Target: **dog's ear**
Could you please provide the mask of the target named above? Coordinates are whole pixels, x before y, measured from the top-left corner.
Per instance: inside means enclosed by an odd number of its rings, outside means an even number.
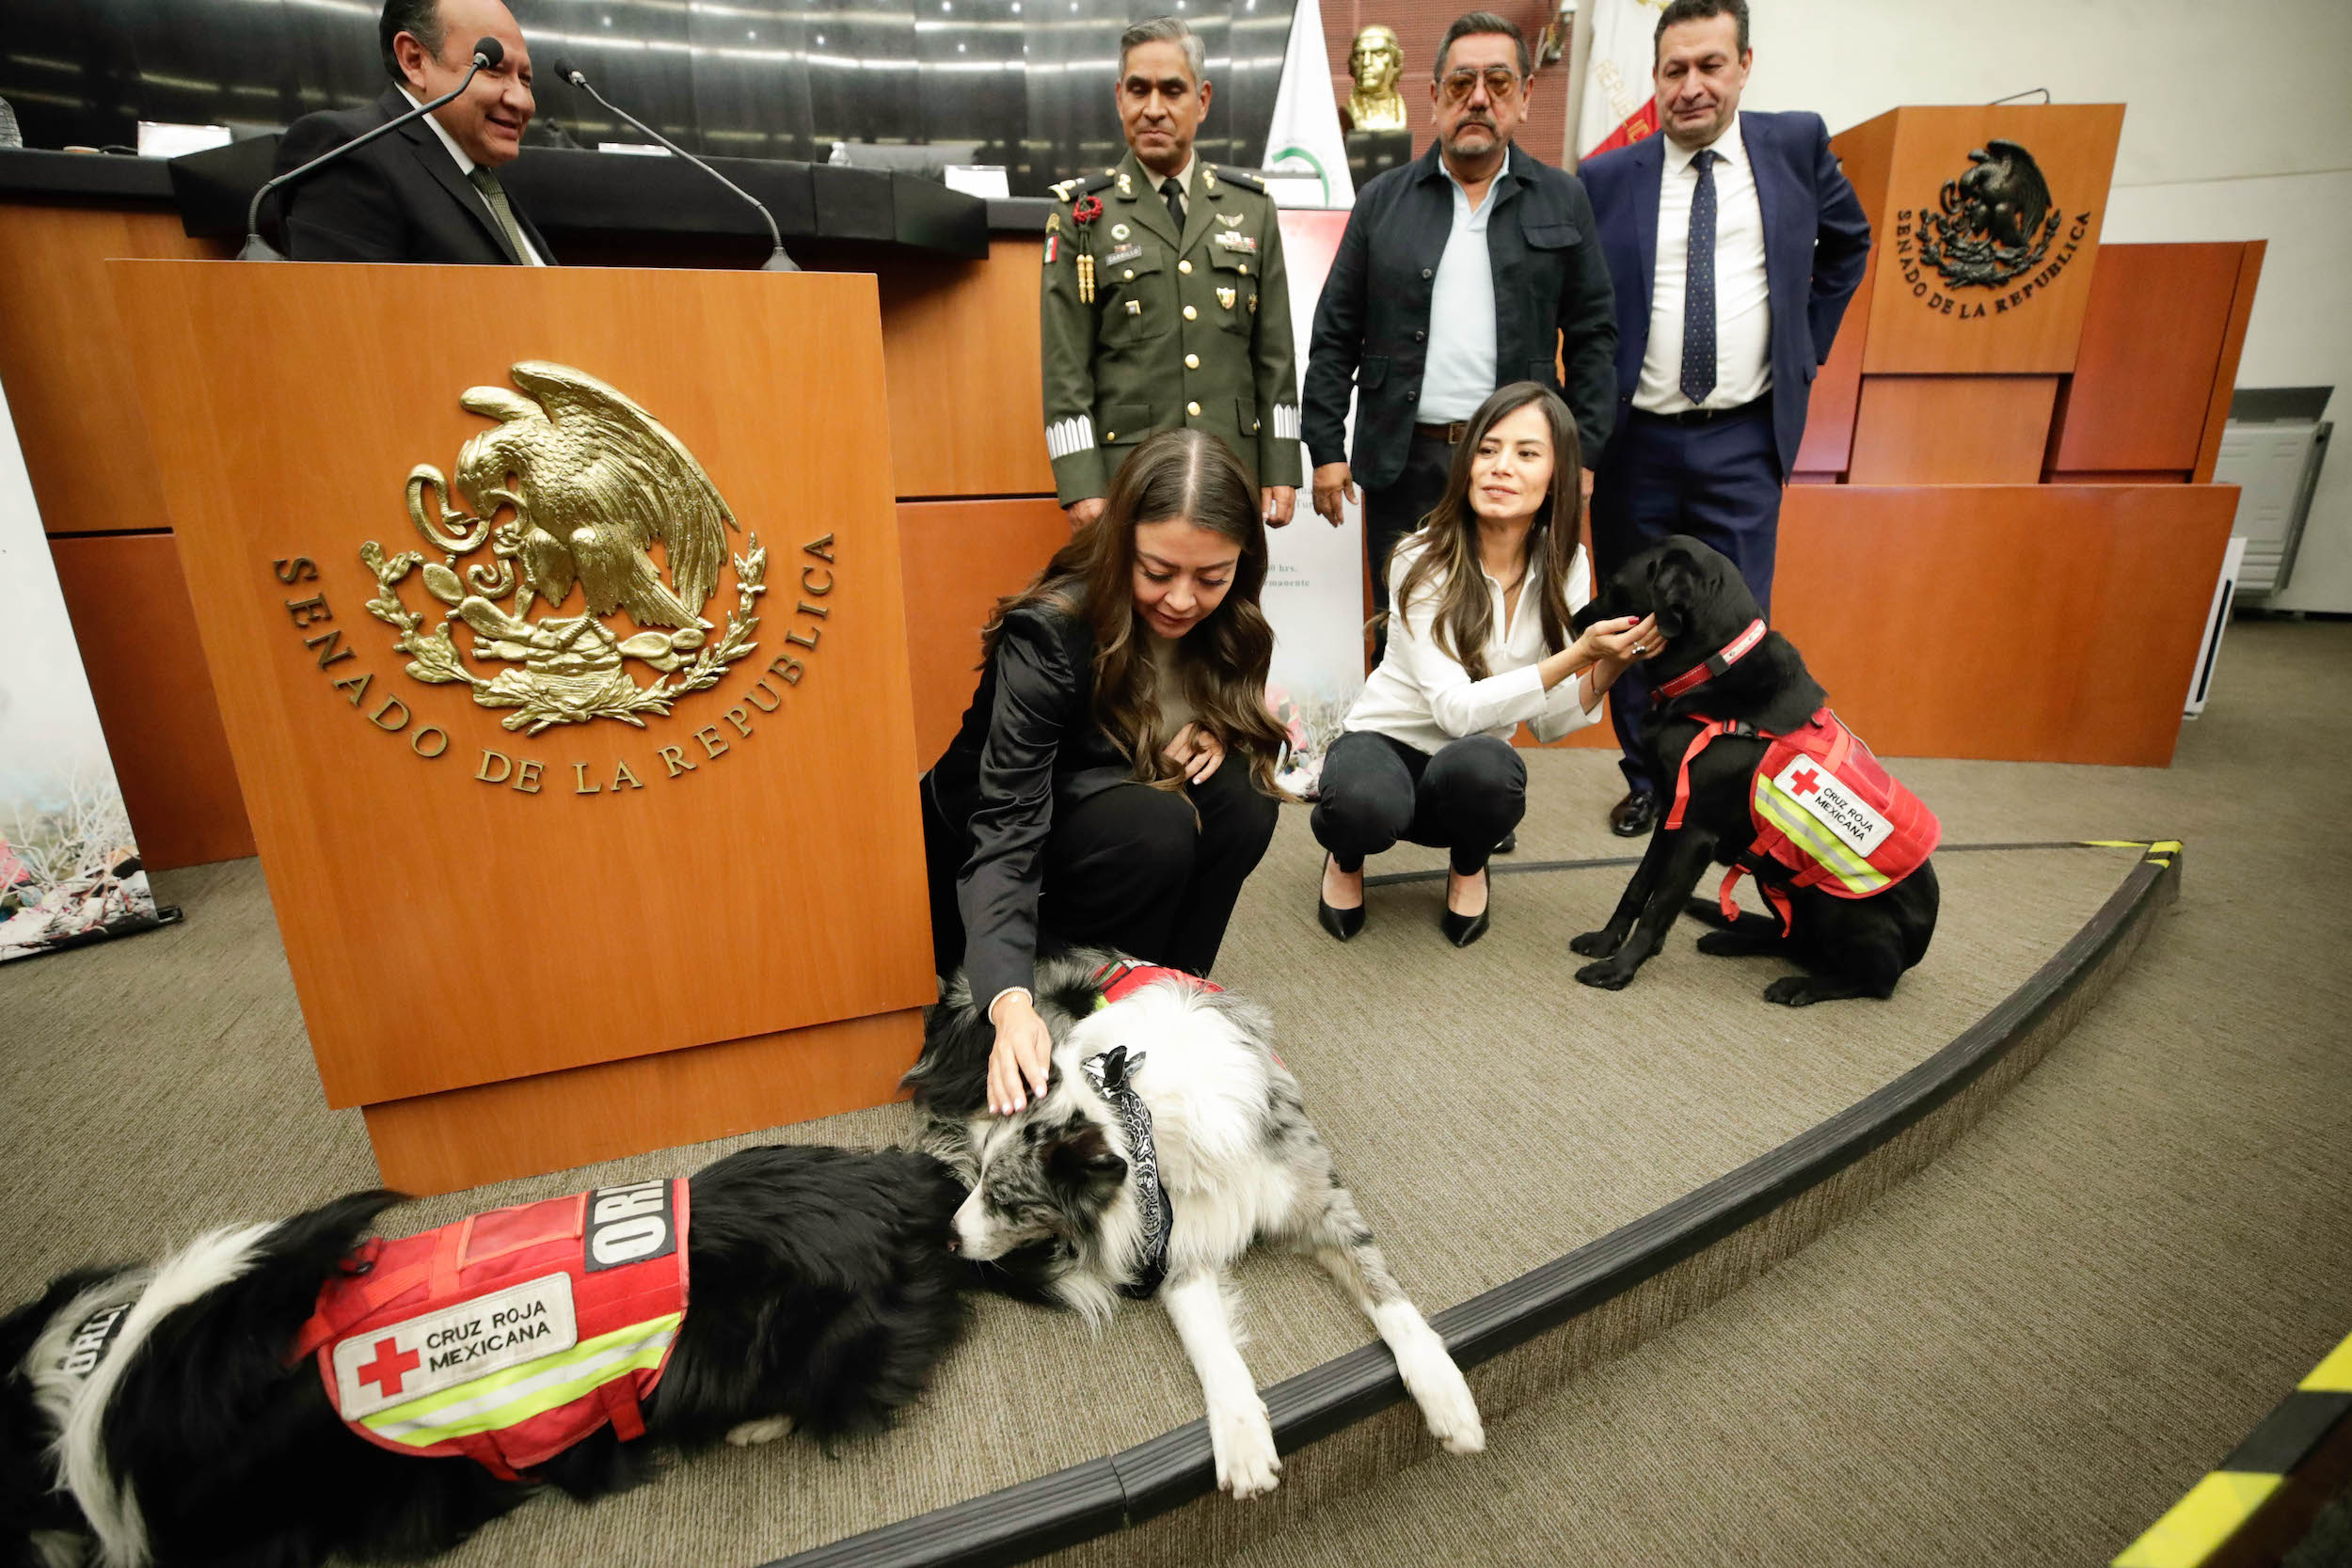
[[[1110,1148],[1104,1129],[1090,1122],[1074,1128],[1054,1141],[1047,1152],[1046,1165],[1049,1178],[1058,1186],[1073,1192],[1097,1186],[1115,1186],[1126,1179],[1128,1163]]]
[[[1659,631],[1669,640],[1679,637],[1689,628],[1692,611],[1702,587],[1702,576],[1697,559],[1680,545],[1662,547],[1651,569],[1652,610]]]

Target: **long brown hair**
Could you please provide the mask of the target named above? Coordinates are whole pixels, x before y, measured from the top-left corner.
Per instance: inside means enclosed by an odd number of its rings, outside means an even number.
[[[1554,465],[1549,492],[1533,517],[1525,542],[1529,576],[1538,590],[1537,602],[1547,651],[1556,653],[1566,645],[1570,614],[1565,589],[1581,531],[1581,446],[1574,420],[1563,400],[1541,383],[1524,380],[1497,388],[1470,418],[1464,439],[1454,447],[1442,499],[1396,549],[1413,546],[1420,550],[1391,607],[1395,615],[1434,579],[1441,579],[1440,597],[1433,626],[1436,644],[1477,681],[1488,676],[1484,651],[1492,628],[1492,605],[1485,587],[1478,545],[1478,518],[1468,500],[1479,446],[1501,420],[1532,404],[1543,408],[1549,427]]]
[[[1259,604],[1269,560],[1256,488],[1224,442],[1203,432],[1182,428],[1159,432],[1139,444],[1113,477],[1103,512],[1061,547],[1028,587],[1001,600],[983,633],[983,651],[992,653],[1008,611],[1041,604],[1087,622],[1094,636],[1092,705],[1095,720],[1132,760],[1136,780],[1174,790],[1183,787],[1183,772],[1162,753],[1177,728],[1164,723],[1157,700],[1157,673],[1134,599],[1136,527],[1179,518],[1231,539],[1242,546],[1232,578],[1218,608],[1173,644],[1178,671],[1197,722],[1234,753],[1245,756],[1259,790],[1279,797],[1273,776],[1286,735],[1266,707],[1264,689],[1275,638]]]

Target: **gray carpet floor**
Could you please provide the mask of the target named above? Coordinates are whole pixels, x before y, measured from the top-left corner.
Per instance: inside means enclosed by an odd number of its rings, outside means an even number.
[[[1910,762],[1899,768],[1960,840],[2147,832],[2186,840],[2184,894],[2114,989],[2054,1053],[1937,1164],[1752,1286],[1499,1425],[1478,1461],[1425,1464],[1230,1560],[1237,1568],[1343,1564],[2082,1564],[2107,1561],[2222,1458],[2352,1326],[2352,925],[2345,914],[2352,768],[2352,625],[2241,622],[2231,631],[2212,706],[2185,731],[2173,768],[2161,771]]]
[[[2341,1018],[2342,919],[2329,919],[2346,730],[2327,686],[2352,646],[2344,627],[2239,627],[2225,679],[2265,693],[2258,722],[2243,701],[2193,727],[2170,773],[1912,762],[1899,770],[1943,814],[1948,841],[2182,835],[2191,842],[2184,911],[2137,962],[2167,975],[2152,1006],[2138,972],[2119,993],[2144,1010],[2128,1039],[2097,1013],[2116,1081],[2093,1080],[2014,1151],[2043,1182],[2122,1141],[2133,1169],[2161,1168],[2176,1244],[2157,1249],[2205,1287],[2270,1279],[2261,1323],[2215,1324],[2134,1274],[2116,1281],[2073,1205],[2106,1191],[2095,1228],[2138,1259],[2143,1192],[2070,1176],[2043,1205],[1980,1199],[2009,1222],[1983,1311],[2050,1299],[2131,1307],[2031,1314],[2025,1345],[1983,1338],[1943,1284],[1959,1237],[1922,1222],[1883,1243],[1885,1292],[1771,1320],[1790,1340],[1723,1357],[1709,1350],[1845,1232],[1711,1313],[1498,1429],[1491,1455],[1420,1466],[1373,1497],[1261,1547],[1268,1561],[1427,1560],[1486,1549],[1492,1560],[1713,1560],[1790,1545],[1776,1560],[1819,1561],[1811,1520],[1784,1531],[1694,1504],[1701,1526],[1660,1512],[1662,1459],[1677,1455],[1738,1497],[1777,1493],[1775,1434],[1829,1466],[1863,1451],[1869,1497],[1946,1495],[1938,1475],[1986,1445],[1965,1416],[1982,1410],[2062,1445],[2005,1475],[1995,1494],[1928,1517],[2044,1543],[2052,1519],[2098,1512],[2097,1540],[2137,1529],[2299,1374],[2312,1323],[2344,1318],[2344,1064],[2329,1083],[2313,1024]],[[1405,1283],[1427,1309],[1462,1299],[1626,1222],[1817,1122],[1936,1048],[2025,977],[2114,887],[2132,857],[2091,850],[1945,858],[1946,919],[1930,958],[1893,1001],[1787,1012],[1756,1000],[1775,964],[1701,959],[1681,932],[1629,990],[1612,997],[1573,986],[1565,939],[1603,917],[1625,875],[1612,868],[1501,879],[1493,935],[1464,954],[1438,939],[1436,884],[1375,890],[1366,934],[1341,949],[1311,924],[1315,851],[1294,811],[1238,913],[1219,977],[1273,1004],[1288,1058]],[[225,1220],[287,1212],[374,1179],[358,1115],[324,1109],[257,867],[245,862],[158,879],[191,918],[177,929],[0,970],[0,1102],[24,1241],[0,1264],[11,1298],[65,1264],[148,1251]],[[458,1555],[475,1562],[753,1563],[1125,1446],[1197,1416],[1198,1390],[1162,1318],[1135,1308],[1098,1341],[1069,1319],[991,1300],[930,1400],[887,1438],[826,1458],[800,1442],[697,1458],[655,1488],[588,1510],[534,1502]],[[1253,1369],[1271,1383],[1370,1338],[1311,1264],[1258,1259],[1244,1270]],[[2080,1321],[2169,1430],[2126,1432],[2124,1448],[2169,1463],[2166,1480],[2118,1494],[2109,1466],[2074,1486],[2085,1425],[2120,1398],[2095,1379],[2055,1395],[2033,1370],[2065,1366]],[[1605,757],[1561,752],[1535,756],[1519,862],[1623,854],[1599,823],[1615,780]],[[739,1140],[439,1198],[399,1212],[393,1229],[629,1173],[689,1172]],[[1915,1449],[1899,1461],[1847,1442],[1883,1390],[1844,1384],[1836,1346],[1858,1334],[1883,1355]],[[1574,1405],[1692,1341],[1708,1370],[1666,1393],[1632,1386],[1622,1409]],[[801,1141],[879,1144],[903,1134],[905,1112],[887,1107],[772,1133]],[[1984,1151],[1976,1139],[1853,1226],[1867,1230]],[[2316,1227],[2265,1273],[2282,1204]],[[1737,1420],[1783,1390],[1817,1423],[1784,1412],[1752,1433]],[[2257,1059],[2264,1118],[2240,1110]],[[1532,1525],[1508,1505],[1530,1495],[1548,1503]],[[2334,1300],[2314,1307],[2305,1278],[2329,1280]],[[2215,1375],[2248,1386],[2217,1409]],[[2273,910],[2295,941],[2263,941]],[[1436,864],[1414,850],[1375,869]],[[2049,1093],[2047,1065],[2018,1094]],[[2194,1402],[2191,1421],[2153,1389]]]

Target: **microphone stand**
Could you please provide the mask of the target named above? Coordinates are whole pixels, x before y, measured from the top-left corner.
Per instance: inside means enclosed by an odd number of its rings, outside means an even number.
[[[789,257],[781,241],[780,230],[767,207],[706,162],[687,152],[648,125],[602,97],[579,70],[567,70],[559,62],[558,73],[613,115],[648,135],[674,154],[699,168],[759,212],[770,231],[773,247],[771,256],[758,271],[795,272],[802,270]]]
[[[455,88],[319,155],[301,166],[265,182],[255,193],[248,206],[248,233],[236,260],[283,261],[287,258],[261,237],[260,215],[262,203],[272,191],[299,179],[327,162],[366,144],[448,103],[464,94],[479,71],[498,62],[478,50],[465,77]]]

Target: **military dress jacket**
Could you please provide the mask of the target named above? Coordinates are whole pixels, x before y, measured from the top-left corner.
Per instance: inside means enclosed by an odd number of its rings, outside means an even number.
[[[1202,162],[1196,166],[1183,234],[1178,234],[1153,178],[1130,150],[1115,169],[1058,185],[1045,242],[1041,312],[1044,424],[1061,505],[1100,496],[1130,448],[1156,430],[1189,425],[1223,438],[1261,486],[1298,486],[1302,476],[1295,352],[1276,206],[1260,182],[1243,171]],[[1093,298],[1082,298],[1080,255],[1092,254]],[[1076,211],[1091,200],[1101,203],[1101,214],[1081,227]]]

